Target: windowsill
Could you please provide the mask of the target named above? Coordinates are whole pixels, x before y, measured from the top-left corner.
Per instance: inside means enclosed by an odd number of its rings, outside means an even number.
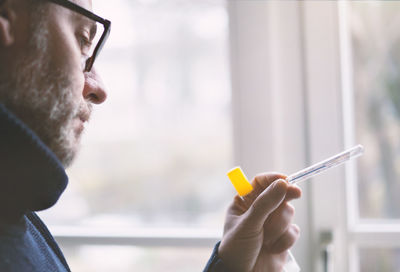
[[[151,246],[182,246],[207,247],[212,246],[220,240],[222,236],[221,231],[213,229],[173,228],[169,229],[153,228],[134,228],[130,229],[122,228],[110,228],[106,229],[91,227],[79,227],[59,226],[49,227],[58,243],[67,244],[109,245]]]

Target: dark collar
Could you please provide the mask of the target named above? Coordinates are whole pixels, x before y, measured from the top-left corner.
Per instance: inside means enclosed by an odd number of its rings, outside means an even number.
[[[29,211],[37,211],[47,209],[55,204],[67,186],[68,178],[62,165],[54,154],[39,138],[39,137],[0,103],[0,215],[21,215]]]

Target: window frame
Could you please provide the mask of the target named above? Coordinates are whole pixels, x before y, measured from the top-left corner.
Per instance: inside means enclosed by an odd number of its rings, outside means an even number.
[[[307,100],[305,76],[305,58],[303,46],[303,18],[301,2],[292,1],[229,1],[229,10],[231,38],[232,100],[234,133],[235,163],[241,165],[249,178],[259,173],[267,171],[277,171],[288,174],[308,166],[308,140]],[[313,251],[312,238],[312,225],[308,223],[311,218],[311,183],[302,183],[303,198],[294,202],[296,209],[295,223],[301,227],[301,237],[293,249],[293,253],[302,270],[311,271],[314,255],[319,254]],[[295,130],[296,137],[292,137]]]
[[[305,54],[307,58],[307,82],[309,82],[308,97],[310,128],[310,152],[312,161],[317,161],[329,153],[333,154],[338,150],[342,150],[355,144],[354,96],[351,37],[348,20],[349,1],[339,1],[325,4],[328,8],[322,7],[323,3],[309,2],[304,2],[305,22],[305,30],[307,42]],[[332,232],[334,238],[332,242],[334,249],[332,256],[333,271],[342,271],[359,272],[359,262],[358,247],[381,247],[390,248],[400,246],[400,225],[398,220],[364,220],[359,218],[356,162],[354,161],[342,168],[315,179],[312,184],[313,188],[312,203],[327,203],[323,209],[316,209],[313,213],[314,223],[313,227],[317,234],[327,230]],[[322,78],[316,71],[328,71]],[[326,139],[322,140],[319,130],[323,131]],[[318,100],[313,97],[324,96],[326,100]],[[329,124],[322,124],[321,120],[330,120]],[[311,30],[315,27],[319,27],[319,31]],[[319,57],[320,61],[314,61]]]
[[[141,228],[117,230],[117,229],[102,230],[84,227],[54,226],[50,227],[54,237],[61,245],[71,245],[75,246],[80,245],[119,245],[132,246],[155,247],[163,247],[167,246],[178,247],[210,247],[210,251],[220,239],[221,235],[220,230],[208,229],[184,229],[175,228],[170,230],[157,228]]]

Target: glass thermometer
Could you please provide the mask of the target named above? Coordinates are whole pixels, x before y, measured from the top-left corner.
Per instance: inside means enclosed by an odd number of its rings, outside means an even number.
[[[351,148],[329,158],[313,165],[288,176],[286,179],[286,181],[292,184],[295,184],[299,182],[315,176],[326,170],[340,165],[353,158],[360,156],[364,153],[364,148],[362,145],[358,145]]]

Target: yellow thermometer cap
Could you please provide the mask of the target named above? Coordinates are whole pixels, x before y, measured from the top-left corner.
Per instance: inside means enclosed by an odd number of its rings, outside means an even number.
[[[228,172],[227,175],[230,180],[238,193],[240,196],[244,196],[250,193],[253,189],[252,185],[249,183],[245,175],[240,167],[236,167]]]

